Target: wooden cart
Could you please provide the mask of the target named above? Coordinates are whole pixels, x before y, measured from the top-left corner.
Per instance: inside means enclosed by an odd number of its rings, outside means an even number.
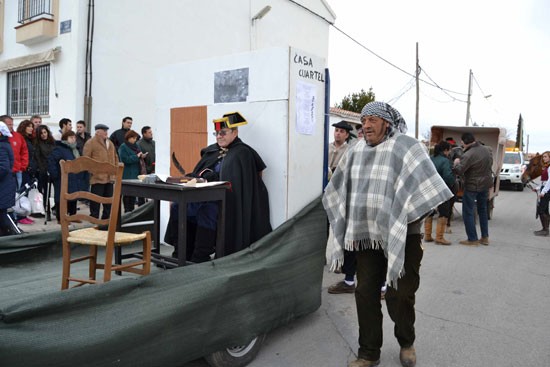
[[[492,218],[495,198],[499,194],[500,181],[499,174],[503,163],[506,140],[506,130],[503,128],[492,127],[458,126],[452,126],[434,125],[431,129],[431,135],[429,148],[431,152],[434,145],[450,137],[460,146],[461,140],[462,133],[468,132],[472,133],[477,141],[487,146],[492,150],[493,160],[492,170],[494,178],[494,186],[489,190],[488,207],[488,218]],[[463,186],[459,184],[459,188],[457,194],[457,201],[461,203],[463,192]]]

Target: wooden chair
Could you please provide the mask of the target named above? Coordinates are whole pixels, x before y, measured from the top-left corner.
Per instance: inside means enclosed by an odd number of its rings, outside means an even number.
[[[60,206],[60,219],[62,234],[63,257],[62,290],[69,288],[69,282],[77,282],[76,287],[85,284],[96,284],[96,269],[104,269],[103,282],[110,281],[112,271],[124,271],[142,275],[148,275],[150,271],[151,247],[151,236],[149,231],[137,234],[132,233],[116,232],[119,216],[121,193],[121,184],[124,164],[113,165],[105,162],[99,162],[87,157],[81,157],[71,161],[60,160],[61,173]],[[92,174],[103,173],[115,178],[112,197],[102,197],[86,191],[80,191],[72,193],[68,193],[68,182],[71,173],[76,173],[86,171]],[[67,215],[68,200],[85,199],[103,204],[111,204],[110,219],[100,219],[84,214]],[[136,241],[142,241],[143,247],[142,259],[113,265],[113,254],[115,246],[129,245]],[[89,259],[89,273],[88,278],[79,278],[71,276],[71,264]],[[71,244],[89,246],[89,255],[77,258],[71,259]],[[86,222],[92,223],[96,227],[70,230],[69,225],[75,223]],[[98,247],[103,247],[105,251],[104,263],[97,263]],[[100,226],[107,226],[107,230],[99,230]]]

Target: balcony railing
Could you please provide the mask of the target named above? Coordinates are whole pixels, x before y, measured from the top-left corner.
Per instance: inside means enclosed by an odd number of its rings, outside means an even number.
[[[38,19],[44,18],[48,19],[52,19],[53,17],[51,6],[51,0],[19,0],[18,13],[18,22],[22,24]]]

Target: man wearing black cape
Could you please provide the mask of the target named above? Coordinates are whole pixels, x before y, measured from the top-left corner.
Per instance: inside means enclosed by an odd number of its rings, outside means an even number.
[[[239,113],[230,113],[219,119],[214,120],[215,128],[216,143],[201,150],[201,158],[192,172],[189,176],[203,178],[209,181],[228,181],[231,185],[226,198],[225,233],[225,255],[230,254],[245,248],[271,231],[269,212],[268,193],[260,174],[267,167],[257,152],[238,137],[238,127],[247,123]],[[218,205],[214,202],[188,203],[187,214],[187,260],[198,263],[208,261],[215,248]],[[172,204],[170,217],[164,241],[175,246],[176,250],[173,256],[177,257],[177,232],[178,210],[176,204]]]

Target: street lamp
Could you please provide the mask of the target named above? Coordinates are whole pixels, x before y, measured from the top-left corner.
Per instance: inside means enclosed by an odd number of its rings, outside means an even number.
[[[263,8],[255,15],[251,18],[252,23],[253,22],[257,20],[261,19],[271,10],[271,6],[268,5]]]

